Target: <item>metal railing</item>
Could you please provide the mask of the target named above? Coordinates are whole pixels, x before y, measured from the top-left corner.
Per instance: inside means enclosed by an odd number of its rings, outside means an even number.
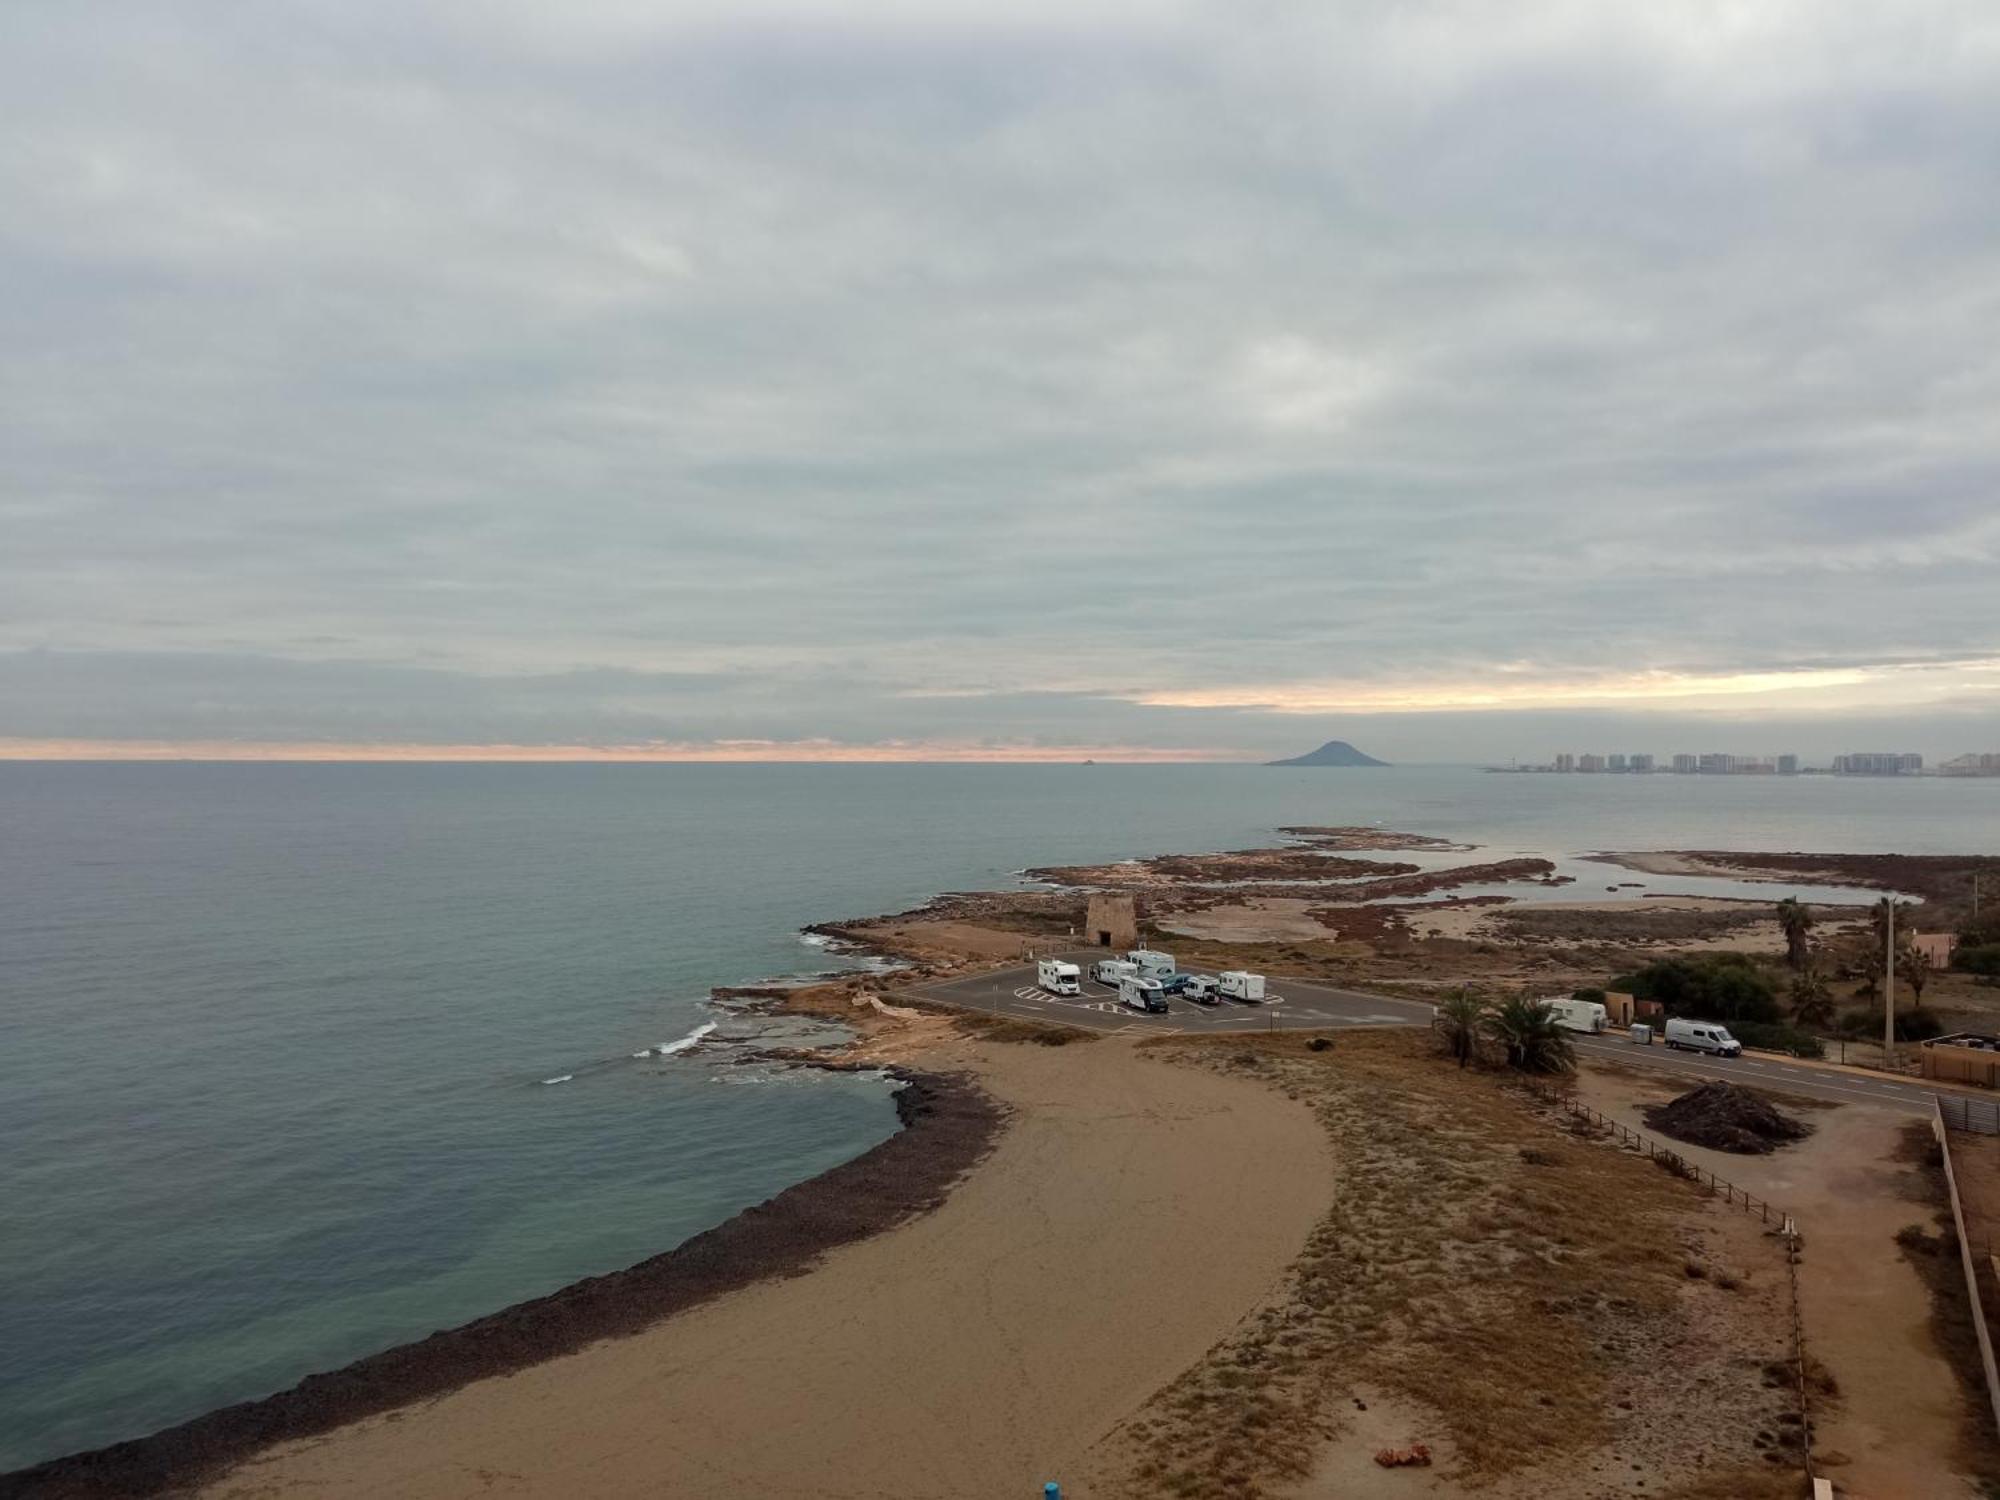
[[[2000,1424],[2000,1370],[1987,1320],[1981,1282],[1967,1230],[1965,1210],[1952,1157],[1945,1098],[1938,1095],[1933,1128],[1940,1150],[1955,1234],[1958,1244],[1983,1374],[1996,1424]]]
[[[1936,1094],[1936,1098],[1943,1123],[1948,1128],[1964,1132],[1988,1135],[2000,1135],[2000,1101],[1984,1100],[1949,1094]]]

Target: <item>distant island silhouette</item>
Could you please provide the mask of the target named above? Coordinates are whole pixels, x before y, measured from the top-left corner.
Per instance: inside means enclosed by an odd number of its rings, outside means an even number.
[[[1389,764],[1359,751],[1344,740],[1331,740],[1306,755],[1265,763],[1270,766],[1287,767],[1383,767]]]

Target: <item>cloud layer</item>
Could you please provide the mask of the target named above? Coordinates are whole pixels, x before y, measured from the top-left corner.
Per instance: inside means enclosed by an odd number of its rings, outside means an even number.
[[[0,16],[0,337],[0,734],[19,738],[575,744],[750,739],[1290,749],[1307,713],[1638,708],[1802,715],[1936,714],[1938,750],[2000,732],[1993,696],[2000,524],[2000,20],[1978,3],[1621,8],[1575,3],[941,7],[277,3],[252,8],[23,2]],[[1463,725],[1409,720],[1407,754],[1462,746]]]

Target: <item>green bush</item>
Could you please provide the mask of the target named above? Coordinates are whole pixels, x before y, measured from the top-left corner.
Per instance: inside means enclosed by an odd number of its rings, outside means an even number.
[[[1752,957],[1734,952],[1661,959],[1613,982],[1611,987],[1663,1005],[1668,1015],[1720,1020],[1733,1026],[1740,1022],[1778,1023],[1783,1017],[1772,981]]]
[[[1783,1051],[1799,1057],[1819,1058],[1824,1056],[1824,1047],[1819,1037],[1787,1023],[1737,1022],[1731,1026],[1731,1033],[1746,1047]]]
[[[1957,929],[1961,949],[1969,947],[2000,946],[2000,909],[1990,906],[1976,918],[1969,918]]]
[[[1899,1041],[1918,1042],[1931,1039],[1942,1033],[1942,1024],[1931,1011],[1899,1008],[1896,1019],[1896,1036]],[[1842,1013],[1839,1027],[1845,1035],[1865,1040],[1879,1039],[1883,1029],[1883,1012],[1879,1009],[1856,1008]]]
[[[1964,972],[1987,978],[2000,978],[2000,941],[1969,947],[1960,946],[1953,954],[1953,966]]]
[[[1571,999],[1588,1003],[1604,1003],[1606,999],[1606,990],[1599,988],[1582,988],[1573,991]]]

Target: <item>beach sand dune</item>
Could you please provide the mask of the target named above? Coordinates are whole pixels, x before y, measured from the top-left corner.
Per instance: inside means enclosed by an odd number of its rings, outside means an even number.
[[[1271,1289],[1332,1197],[1334,1171],[1324,1135],[1305,1106],[1259,1084],[1160,1064],[1118,1038],[1064,1049],[960,1042],[931,1067],[970,1066],[1015,1113],[997,1148],[936,1211],[871,1240],[836,1250],[811,1274],[730,1294],[639,1333],[262,1455],[210,1483],[207,1497],[392,1497],[744,1495],[802,1497],[1027,1494],[1077,1471],[1091,1445],[1223,1336]]]

